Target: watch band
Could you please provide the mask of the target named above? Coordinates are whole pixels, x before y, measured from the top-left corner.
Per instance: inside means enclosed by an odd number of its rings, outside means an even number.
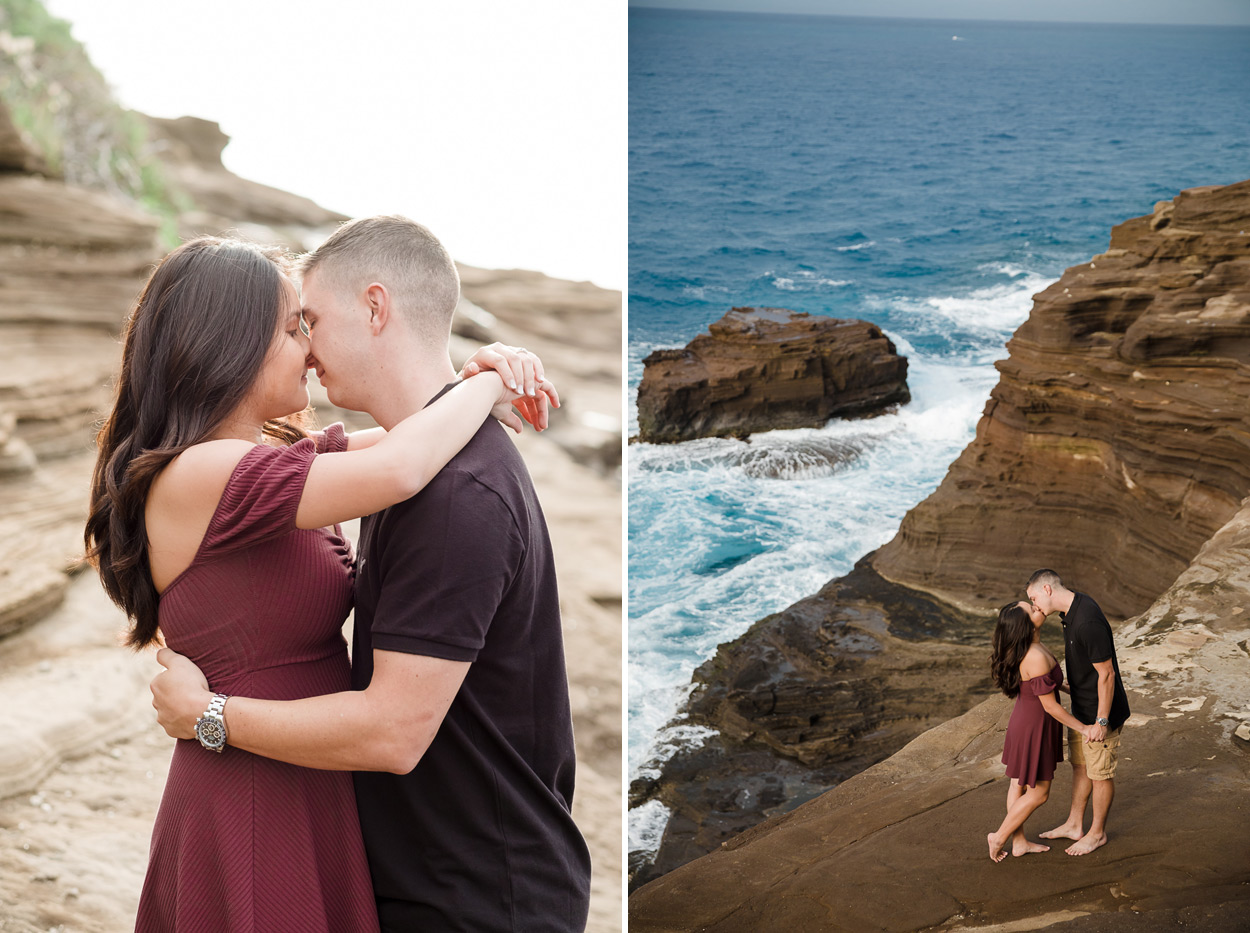
[[[1101,717],[1096,719],[1096,724],[1106,727],[1109,727],[1109,719]]]
[[[228,698],[226,694],[215,694],[206,712],[207,714],[211,714],[217,718],[222,718],[225,703]]]

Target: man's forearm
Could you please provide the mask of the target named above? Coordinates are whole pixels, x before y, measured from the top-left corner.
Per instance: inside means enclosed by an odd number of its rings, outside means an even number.
[[[385,713],[367,692],[350,691],[290,701],[262,700],[237,696],[229,698],[225,710],[228,744],[261,756],[301,766],[327,770],[387,771],[405,773],[415,766],[412,750],[406,746]]]
[[[1114,695],[1114,672],[1107,674],[1100,672],[1097,686],[1098,700],[1097,719],[1109,719]]]

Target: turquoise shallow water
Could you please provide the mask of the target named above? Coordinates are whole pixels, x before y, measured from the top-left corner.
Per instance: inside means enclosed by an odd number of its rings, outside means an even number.
[[[697,664],[755,620],[808,594],[894,534],[904,513],[931,492],[972,435],[1009,335],[1028,315],[1032,294],[1108,245],[1110,227],[1189,187],[1250,178],[1250,29],[881,20],[634,10],[630,13],[630,156],[629,385],[633,398],[647,352],[683,344],[734,305],[768,305],[877,322],[909,357],[913,402],[895,415],[812,430],[757,435],[752,445],[720,440],[629,448],[629,757],[634,772],[672,743],[698,740],[690,730],[666,730]],[[650,846],[664,816],[653,807],[631,819],[632,847]]]

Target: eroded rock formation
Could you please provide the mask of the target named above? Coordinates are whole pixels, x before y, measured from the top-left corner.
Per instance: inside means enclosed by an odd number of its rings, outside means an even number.
[[[836,319],[776,308],[734,308],[682,349],[656,350],[644,360],[644,372],[638,391],[639,439],[653,443],[673,443],[700,437],[732,435],[741,437],[757,431],[821,426],[831,418],[868,416],[911,399],[906,384],[907,362],[877,327],[865,321]]]
[[[1114,229],[1110,249],[1040,293],[1027,322],[1016,332],[977,433],[937,490],[907,515],[895,539],[863,559],[852,574],[756,625],[700,669],[687,711],[690,721],[720,733],[703,748],[683,751],[634,788],[635,801],[657,798],[674,811],[653,868],[635,860],[636,882],[710,849],[739,828],[786,809],[868,762],[885,757],[938,720],[966,709],[985,694],[985,657],[994,606],[1018,594],[1031,570],[1052,566],[1074,587],[1094,594],[1114,621],[1144,610],[1179,576],[1250,492],[1250,181],[1224,187],[1193,189]],[[768,788],[734,798],[726,788],[764,781],[770,770],[779,776]],[[914,716],[915,706],[938,683],[933,719]],[[819,717],[800,723],[803,708]],[[884,690],[881,671],[892,671]]]
[[[262,243],[283,245],[295,251],[309,250],[327,236],[346,216],[326,209],[307,198],[236,176],[222,165],[221,156],[230,139],[215,122],[185,115],[176,119],[146,118],[154,151],[164,166],[169,182],[189,200],[189,207],[178,215],[179,234],[186,238],[202,234],[216,235],[224,231],[232,231]]]

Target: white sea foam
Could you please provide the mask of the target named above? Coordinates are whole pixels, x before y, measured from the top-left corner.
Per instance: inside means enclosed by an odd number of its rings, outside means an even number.
[[[702,300],[713,294],[723,294],[728,292],[727,288],[722,286],[708,285],[694,286],[696,285],[687,285],[682,288],[682,295],[697,299]]]
[[[670,813],[669,809],[658,800],[651,800],[631,810],[629,814],[628,845],[630,852],[642,851],[650,855],[658,850]]]
[[[1055,279],[1022,270],[1009,272],[1005,267],[1000,273],[1013,275],[1013,281],[991,284],[960,295],[934,296],[920,299],[869,297],[865,302],[870,306],[915,316],[909,330],[915,335],[947,332],[952,329],[981,335],[996,343],[996,338],[1005,338],[1027,319],[1034,295],[1049,286]]]
[[[840,247],[835,247],[835,251],[840,252],[847,252],[856,251],[874,246],[876,245],[875,241],[871,241],[862,242]]]
[[[836,279],[824,277],[813,271],[800,269],[785,276],[775,275],[773,269],[764,273],[759,277],[769,279],[775,288],[786,291],[818,291],[824,288],[840,288],[852,284],[851,280]]]

